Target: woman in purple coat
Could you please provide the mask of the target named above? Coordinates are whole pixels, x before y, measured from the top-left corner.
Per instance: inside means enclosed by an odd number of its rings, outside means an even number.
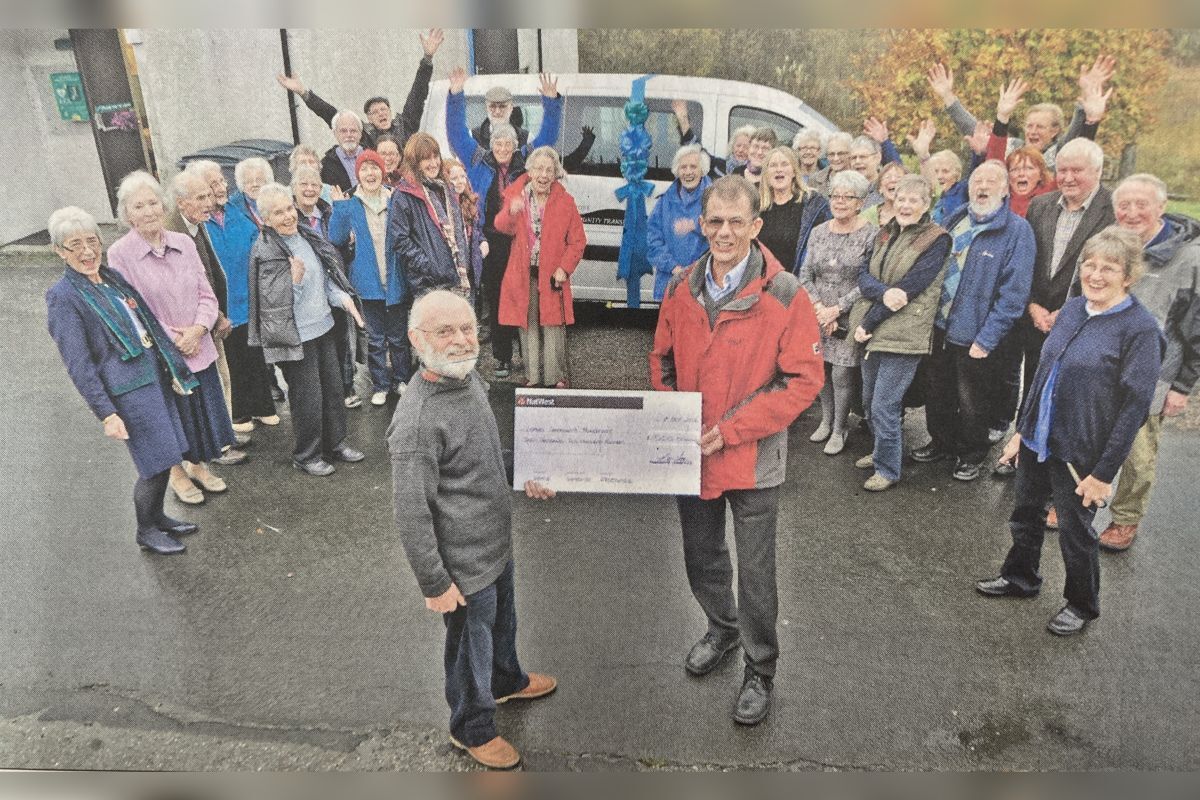
[[[173,340],[154,317],[141,295],[118,274],[102,264],[102,247],[98,225],[88,213],[74,206],[56,210],[47,223],[54,250],[68,266],[61,279],[47,291],[48,327],[74,384],[103,427],[104,435],[126,443],[138,474],[134,492],[137,545],[161,555],[180,553],[187,549],[176,537],[197,532],[199,526],[167,517],[163,505],[171,467],[191,456],[175,398],[193,393],[199,385]]]

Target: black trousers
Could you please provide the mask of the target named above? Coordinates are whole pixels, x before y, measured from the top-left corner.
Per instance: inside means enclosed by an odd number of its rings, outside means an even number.
[[[1024,355],[1017,332],[1013,330],[1003,338],[999,346],[988,357],[994,361],[994,371],[996,383],[991,403],[992,409],[989,428],[1006,429],[1016,418],[1022,393],[1022,363]]]
[[[993,396],[999,389],[999,378],[991,355],[982,359],[971,358],[968,347],[945,342],[945,331],[934,326],[932,351],[927,360],[926,381],[926,418],[928,431],[935,449],[951,454],[964,461],[975,464],[982,463],[989,449],[988,431],[993,413]]]
[[[330,330],[315,339],[303,343],[303,358],[298,361],[284,361],[279,364],[289,388],[288,397],[295,439],[293,459],[304,464],[321,458],[331,460],[335,451],[341,446],[346,436],[346,425],[341,364],[337,350],[334,331]]]
[[[1075,490],[1076,486],[1065,462],[1051,456],[1044,462],[1038,463],[1036,454],[1023,444],[1020,451],[1015,484],[1015,506],[1010,518],[1012,545],[1001,569],[1001,576],[1026,591],[1037,592],[1041,586],[1040,563],[1048,501],[1053,500],[1059,523],[1059,542],[1066,574],[1063,598],[1085,620],[1099,617],[1099,541],[1092,524],[1095,514],[1095,507],[1085,508]]]
[[[248,324],[234,327],[223,343],[230,376],[232,415],[234,422],[243,422],[252,418],[276,415],[276,408],[271,394],[272,370],[265,362],[261,348],[250,346],[247,341]]]
[[[502,362],[511,362],[513,357],[513,343],[516,333],[516,328],[509,326],[501,326],[498,321],[501,287],[511,248],[511,238],[499,233],[487,234],[489,249],[488,256],[484,258],[481,280],[484,295],[487,303],[492,352],[495,359]]]
[[[719,642],[728,643],[741,636],[746,666],[763,677],[774,678],[778,654],[777,620],[778,604],[776,577],[776,534],[779,487],[758,489],[731,490],[712,500],[680,496],[677,501],[683,532],[685,566],[691,590],[708,618],[708,631]],[[738,563],[736,602],[732,586],[733,570],[725,535],[727,502],[732,511]]]

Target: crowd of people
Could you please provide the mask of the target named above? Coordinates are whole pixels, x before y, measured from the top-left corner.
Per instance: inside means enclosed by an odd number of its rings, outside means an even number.
[[[975,585],[986,596],[1033,596],[1041,587],[1039,562],[1045,529],[1057,526],[1066,573],[1065,604],[1047,626],[1056,635],[1076,634],[1099,615],[1099,551],[1129,548],[1148,506],[1163,418],[1184,410],[1200,371],[1200,221],[1166,212],[1168,186],[1151,174],[1130,174],[1109,191],[1100,182],[1105,154],[1093,140],[1111,95],[1112,59],[1102,57],[1082,71],[1073,119],[1049,103],[1027,110],[1021,141],[1009,128],[1027,85],[1018,78],[1000,89],[992,124],[979,121],[956,100],[953,73],[935,64],[928,84],[971,153],[968,165],[950,148],[932,152],[938,124],[927,119],[907,141],[919,170],[910,173],[884,122],[870,117],[859,136],[802,131],[782,145],[774,128],[738,128],[722,156],[705,150],[682,102],[673,104],[681,142],[647,224],[647,250],[659,314],[650,363],[652,388],[703,394],[701,495],[678,498],[688,581],[709,625],[684,662],[689,674],[706,675],[741,644],[746,666],[732,716],[755,725],[768,714],[778,651],[774,537],[790,426],[814,400],[821,414],[808,438],[832,458],[846,450],[857,411],[873,443],[856,457],[869,493],[890,490],[903,479],[905,411],[922,405],[929,442],[906,453],[914,463],[950,462],[956,480],[1016,475],[1011,548],[998,575]],[[513,767],[520,757],[494,728],[495,704],[546,696],[558,685],[553,677],[522,671],[516,654],[509,484],[496,427],[476,365],[484,319],[497,379],[510,379],[518,340],[528,387],[570,388],[567,328],[574,323],[570,279],[587,245],[581,214],[562,180],[571,158],[555,151],[564,104],[553,77],[542,75],[540,130],[524,130],[505,86],[486,92],[487,119],[469,127],[462,68],[451,71],[445,123],[451,152],[419,128],[441,32],[421,36],[424,55],[401,113],[382,95],[366,100],[364,116],[328,104],[293,75],[278,81],[329,124],[337,143],[324,153],[298,144],[290,156],[290,186],[277,183],[269,163],[256,157],[237,163],[232,194],[219,164],[195,160],[165,185],[143,171],[125,176],[117,190],[118,218],[130,229],[104,252],[96,219],[75,206],[54,212],[47,228],[67,271],[47,293],[49,327],[69,374],[108,436],[126,441],[138,475],[134,490],[137,545],[156,554],[181,553],[197,526],[165,514],[166,492],[187,504],[228,488],[211,467],[241,464],[256,425],[279,425],[276,402],[289,402],[295,469],[316,477],[367,457],[347,439],[347,412],[364,406],[356,388],[357,362],[365,361],[372,408],[396,403],[389,434],[397,525],[428,608],[446,615],[446,689],[453,741],[489,767]],[[726,504],[732,512],[738,555],[736,597],[725,531]],[[1110,503],[1113,523],[1097,536],[1093,515]],[[527,496],[550,500],[554,491],[530,482]],[[989,465],[989,450],[1007,438],[1002,455]]]

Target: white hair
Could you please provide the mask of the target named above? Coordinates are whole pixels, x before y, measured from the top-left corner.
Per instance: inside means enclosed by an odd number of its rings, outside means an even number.
[[[316,150],[310,146],[303,144],[298,144],[292,150],[289,155],[289,172],[294,173],[297,171],[299,157],[305,154],[309,155],[319,162],[320,157]]]
[[[340,120],[344,117],[348,116],[353,119],[360,132],[363,128],[362,119],[353,111],[348,109],[341,109],[331,118],[330,127],[336,130]]]
[[[1154,191],[1158,201],[1161,204],[1165,204],[1168,199],[1168,188],[1167,184],[1155,175],[1148,173],[1137,173],[1129,176],[1123,179],[1113,191],[1114,198],[1127,184],[1138,183],[1151,187]]]
[[[314,180],[319,184],[323,183],[318,170],[310,165],[299,165],[292,174],[290,185],[293,190],[295,189],[302,178],[308,178]]]
[[[489,144],[499,140],[509,140],[515,143],[519,141],[515,128],[511,124],[506,123],[491,127],[489,139]]]
[[[792,148],[798,150],[801,142],[807,141],[811,141],[817,144],[823,153],[824,147],[823,137],[820,132],[815,129],[802,129],[796,133],[792,141]]]
[[[224,174],[220,164],[215,161],[204,159],[189,162],[184,171],[193,173],[203,177],[209,172],[215,170]]]
[[[137,170],[126,175],[121,181],[117,190],[117,215],[119,220],[127,226],[133,227],[129,221],[127,206],[131,195],[144,188],[148,188],[153,192],[165,209],[167,202],[163,188],[155,178],[147,172],[142,170]]]
[[[240,190],[244,190],[244,186],[251,171],[262,171],[269,180],[273,180],[273,171],[269,163],[266,159],[259,157],[251,157],[238,162],[234,171],[236,187]]]
[[[699,144],[691,144],[680,147],[674,155],[671,166],[671,171],[677,178],[680,162],[689,155],[698,154],[700,158],[699,163],[700,172],[702,176],[709,173],[711,166],[711,161],[709,156]]]
[[[535,160],[543,158],[547,158],[551,160],[555,168],[555,178],[560,179],[566,176],[566,173],[562,166],[560,157],[557,151],[552,147],[548,145],[543,145],[533,150],[525,159],[525,168],[528,171]]]
[[[256,202],[260,216],[264,219],[280,204],[290,205],[294,202],[290,189],[274,182],[266,184],[261,188]]]
[[[754,125],[746,124],[748,125],[743,125],[734,130],[730,136],[729,141],[730,146],[739,137],[745,135],[748,139],[753,137],[758,128]]]
[[[100,239],[100,232],[98,224],[92,215],[77,206],[68,206],[57,210],[50,215],[47,224],[47,229],[53,245],[57,247],[62,247],[66,240],[71,236],[78,233],[93,233]]]
[[[860,199],[865,199],[870,190],[870,183],[865,176],[854,170],[844,170],[834,174],[829,181],[829,190],[830,194],[839,189],[845,189]]]
[[[859,135],[852,140],[849,149],[853,150],[858,149],[869,149],[875,155],[882,155],[881,145],[874,139],[865,135]]]
[[[185,169],[174,176],[170,183],[171,194],[174,201],[191,198],[197,181],[203,189],[208,189],[208,184],[199,171]]]
[[[1077,138],[1071,140],[1058,149],[1056,157],[1056,163],[1064,157],[1078,156],[1084,158],[1096,171],[1101,171],[1103,167],[1104,155],[1102,148],[1095,142],[1089,139]]]
[[[897,185],[896,192],[897,196],[902,193],[916,194],[922,197],[924,202],[929,203],[932,199],[932,186],[928,179],[921,175],[917,174],[907,174],[901,178]]]
[[[475,319],[474,310],[469,302],[460,295],[444,289],[435,289],[422,295],[414,302],[409,314],[408,330],[411,332],[422,328],[431,306],[451,301],[455,301],[464,305],[471,311],[472,318]]]

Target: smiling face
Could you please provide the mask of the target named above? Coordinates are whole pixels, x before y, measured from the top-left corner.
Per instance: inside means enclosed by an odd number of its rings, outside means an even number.
[[[556,179],[556,166],[553,160],[548,156],[539,156],[527,164],[527,171],[530,177],[530,184],[534,193],[540,196],[547,196],[552,186]]]
[[[334,130],[335,137],[344,151],[350,154],[356,150],[361,140],[362,134],[361,122],[350,114],[344,114],[337,118],[337,124]]]
[[[427,180],[433,180],[440,176],[441,170],[441,160],[440,155],[432,155],[420,161],[418,165],[422,177]]]
[[[898,191],[895,202],[895,219],[903,227],[917,223],[930,207],[930,200],[919,193],[908,191]]]
[[[1014,196],[1024,197],[1030,195],[1039,185],[1041,178],[1041,172],[1038,166],[1032,159],[1019,157],[1014,159],[1009,169],[1009,183],[1010,193]]]
[[[789,194],[793,193],[796,174],[791,161],[787,156],[781,153],[777,153],[769,157],[764,167],[764,176],[771,190],[780,193],[786,192]]]
[[[701,157],[699,153],[689,153],[680,159],[677,169],[677,175],[683,188],[689,191],[694,190],[702,180],[701,164]]]
[[[513,109],[513,104],[510,100],[505,102],[486,102],[488,118],[492,126],[509,123]]]
[[[1083,294],[1094,310],[1103,310],[1111,307],[1124,300],[1132,280],[1126,276],[1124,264],[1097,254],[1086,259],[1080,266],[1080,278]]]
[[[759,139],[753,139],[750,143],[748,151],[748,159],[750,166],[757,170],[761,168],[763,164],[763,160],[770,149],[772,149],[770,142]]]
[[[317,179],[311,178],[300,178],[295,184],[294,189],[294,193],[297,204],[307,213],[311,213],[317,202],[320,197],[322,186],[321,182]]]
[[[848,168],[850,152],[849,146],[841,141],[833,141],[829,144],[826,155],[830,170],[830,173],[835,173]]]
[[[751,140],[749,135],[743,133],[735,136],[730,145],[730,153],[734,159],[744,162],[748,160]]]
[[[469,305],[459,298],[439,298],[426,301],[437,304],[426,310],[421,326],[410,331],[409,338],[425,368],[439,375],[460,380],[466,378],[476,364],[479,354],[477,323]]]
[[[862,211],[863,200],[844,187],[832,190],[829,199],[831,211],[834,219],[840,222],[845,223],[857,216]]]
[[[449,168],[447,177],[450,184],[457,194],[462,195],[469,187],[469,183],[467,175],[463,167],[457,164]]]
[[[379,191],[383,182],[383,171],[374,162],[366,161],[359,167],[358,176],[360,184],[367,193],[373,194]]]
[[[1024,130],[1026,143],[1044,151],[1058,134],[1060,129],[1054,124],[1054,117],[1050,112],[1042,111],[1031,111],[1026,115]]]
[[[969,199],[971,211],[978,216],[985,216],[993,212],[1001,206],[1007,194],[1007,175],[1005,170],[995,163],[985,163],[976,169],[971,176],[968,183]]]
[[[903,169],[895,168],[883,171],[879,185],[879,192],[886,202],[891,203],[895,201],[896,190],[900,180],[905,173]]]
[[[369,121],[376,129],[381,131],[389,129],[392,121],[392,114],[390,106],[387,102],[381,101],[377,101],[368,108],[366,113]]]
[[[1100,169],[1093,166],[1083,154],[1079,153],[1060,154],[1056,162],[1056,175],[1058,186],[1064,199],[1070,204],[1081,204],[1099,184]]]
[[[1117,188],[1112,197],[1117,224],[1121,227],[1134,232],[1145,245],[1158,233],[1162,226],[1162,217],[1166,210],[1166,203],[1160,199],[1155,186],[1137,181],[1128,181]]]
[[[77,232],[66,237],[62,245],[54,247],[55,253],[63,259],[71,269],[94,280],[98,280],[98,272],[101,265],[102,251],[101,241],[96,231],[88,230]]]
[[[820,152],[820,143],[809,140],[802,140],[796,150],[801,168],[807,172],[816,169],[819,160]]]
[[[399,168],[401,161],[401,153],[397,145],[394,141],[383,141],[378,144],[377,151],[383,159],[389,173],[394,172]]]
[[[849,160],[850,168],[858,172],[871,181],[877,177],[881,160],[880,154],[870,147],[861,146],[852,148],[849,152]]]
[[[298,229],[298,214],[294,205],[285,202],[278,204],[267,213],[264,219],[265,223],[282,236],[288,236],[296,234]]]
[[[260,189],[269,181],[269,177],[262,169],[252,168],[247,171],[244,177],[242,189],[245,195],[253,200],[257,200]]]
[[[159,198],[153,189],[144,186],[133,192],[126,202],[126,212],[130,225],[146,239],[157,238],[162,230],[165,219],[165,210]]]
[[[939,187],[944,191],[952,187],[961,177],[961,170],[948,158],[944,157],[932,158],[932,171]]]
[[[505,138],[499,138],[491,140],[491,153],[499,165],[507,165],[510,163],[517,146],[516,140]]]
[[[703,233],[708,242],[715,268],[724,273],[738,264],[749,252],[752,240],[758,235],[763,223],[761,217],[754,217],[749,199],[739,194],[732,200],[724,198],[714,192],[710,198],[701,220]]]

